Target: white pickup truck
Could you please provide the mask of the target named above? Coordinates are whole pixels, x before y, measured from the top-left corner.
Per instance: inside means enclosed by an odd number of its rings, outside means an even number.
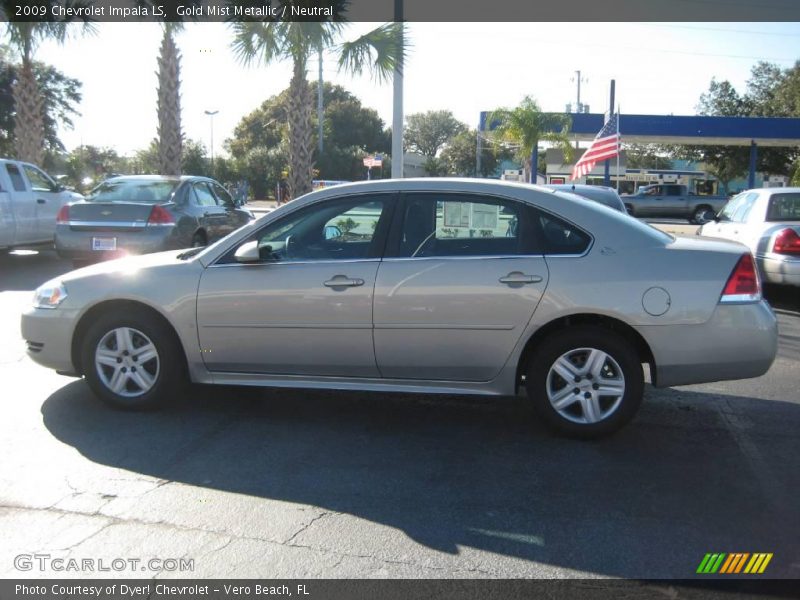
[[[45,244],[53,244],[57,214],[62,206],[72,201],[82,199],[81,195],[65,189],[39,168],[29,163],[6,159],[0,159],[0,250],[21,246]]]

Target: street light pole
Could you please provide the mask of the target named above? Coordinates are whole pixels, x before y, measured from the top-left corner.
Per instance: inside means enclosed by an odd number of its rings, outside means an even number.
[[[213,125],[213,120],[215,115],[218,114],[219,110],[210,111],[205,109],[205,114],[210,117],[210,151],[211,173],[212,177],[214,173],[214,148]]]
[[[403,105],[403,69],[405,65],[401,66],[395,66],[393,77],[393,113],[392,136],[392,151],[391,174],[392,178],[403,178],[403,128],[404,124]],[[403,0],[394,0],[394,21],[402,25],[403,21]]]

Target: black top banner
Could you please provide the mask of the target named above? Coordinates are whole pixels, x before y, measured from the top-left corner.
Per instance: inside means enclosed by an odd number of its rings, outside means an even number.
[[[198,22],[250,21],[344,21],[383,22],[399,20],[395,15],[402,15],[402,20],[412,22],[626,22],[681,22],[704,21],[731,22],[781,22],[800,21],[800,3],[796,0],[572,0],[568,3],[549,0],[240,0],[187,0],[183,1],[133,0],[13,0],[0,2],[0,21],[80,21],[113,22],[190,21]]]

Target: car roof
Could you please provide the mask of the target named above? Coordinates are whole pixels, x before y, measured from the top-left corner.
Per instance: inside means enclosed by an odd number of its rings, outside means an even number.
[[[298,198],[289,203],[297,207],[337,196],[365,193],[396,192],[457,192],[492,195],[522,201],[544,209],[567,218],[586,211],[594,212],[610,210],[615,213],[621,213],[624,206],[615,192],[614,196],[620,208],[576,194],[572,191],[560,190],[540,185],[489,179],[465,178],[405,178],[403,179],[388,179],[348,183],[321,189]]]
[[[210,179],[206,177],[187,175],[178,176],[152,175],[143,174],[139,175],[119,175],[107,178],[105,181],[121,181],[125,180],[142,181],[158,181],[181,182],[189,180],[204,179]]]

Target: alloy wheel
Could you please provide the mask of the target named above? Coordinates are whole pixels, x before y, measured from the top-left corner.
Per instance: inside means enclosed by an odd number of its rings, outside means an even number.
[[[160,358],[155,345],[148,336],[136,329],[128,327],[120,327],[107,332],[100,340],[95,351],[95,368],[101,382],[113,393],[130,398],[140,396],[150,391],[158,379],[160,368]]]
[[[564,418],[574,423],[585,424],[597,423],[609,417],[619,408],[625,393],[625,377],[619,364],[610,354],[595,348],[577,348],[562,354],[550,367],[546,380],[546,390],[548,399],[552,407]]]

